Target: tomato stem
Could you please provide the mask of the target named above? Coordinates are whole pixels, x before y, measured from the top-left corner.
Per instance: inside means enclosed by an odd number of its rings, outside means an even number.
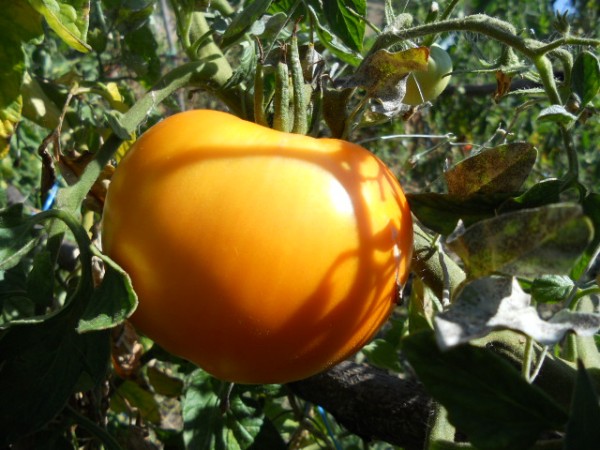
[[[298,41],[296,31],[295,29],[291,39],[289,64],[290,64],[293,89],[293,100],[294,114],[292,130],[293,133],[302,134],[306,134],[308,130],[307,117],[307,103],[305,95],[305,89],[304,79],[298,47]]]

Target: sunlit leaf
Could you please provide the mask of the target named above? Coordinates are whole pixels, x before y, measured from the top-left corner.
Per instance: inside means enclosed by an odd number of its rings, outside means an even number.
[[[334,34],[329,31],[328,28],[321,23],[322,14],[320,14],[310,5],[306,5],[311,16],[317,34],[321,43],[338,58],[343,61],[356,67],[360,63],[362,59],[359,53],[349,48]]]
[[[43,15],[48,24],[59,36],[63,41],[76,50],[85,53],[92,49],[86,42],[87,34],[89,23],[90,0],[28,0],[31,5],[41,14]]]
[[[534,280],[531,289],[532,296],[536,302],[545,303],[556,303],[565,299],[572,290],[574,286],[574,283],[572,279],[563,275],[543,275],[543,276]]]
[[[554,203],[558,203],[560,199],[560,194],[563,184],[562,180],[555,178],[547,178],[535,184],[522,194],[516,197],[507,199],[499,208],[498,211],[503,211],[526,208],[532,208]]]
[[[323,2],[323,14],[325,18],[330,26],[330,31],[337,36],[350,48],[359,52],[362,50],[365,31],[365,21],[361,18],[366,16],[366,0],[329,0]]]
[[[567,310],[561,311],[553,316],[549,321],[543,320],[531,303],[531,296],[525,293],[515,278],[492,277],[478,279],[466,285],[448,310],[438,314],[434,317],[437,341],[443,350],[485,336],[494,330],[503,329],[510,329],[530,336],[540,343],[546,345],[552,345],[562,340],[567,332],[573,331],[582,336],[591,336],[600,329],[600,315],[571,312]]]
[[[538,115],[537,120],[541,122],[551,122],[563,125],[569,128],[577,120],[577,116],[576,116],[568,111],[561,105],[553,105],[542,110]]]
[[[544,274],[567,274],[573,263],[586,248],[593,234],[593,228],[590,219],[584,216],[580,206],[573,204],[555,204],[538,208],[526,209],[502,215],[481,221],[465,229],[459,229],[448,238],[447,245],[460,256],[470,276],[476,278],[497,272],[536,276]]]
[[[406,90],[406,78],[409,73],[416,70],[426,70],[429,56],[429,49],[425,47],[420,47],[394,52],[382,49],[373,53],[363,61],[356,72],[346,83],[347,87],[359,86],[365,89],[370,97],[378,101],[381,108],[375,111],[384,114],[392,114],[408,106],[402,103]]]
[[[461,198],[467,198],[476,193],[486,194],[507,193],[517,192],[529,174],[537,157],[537,151],[530,143],[510,143],[485,150],[461,161],[444,173],[449,194]]]

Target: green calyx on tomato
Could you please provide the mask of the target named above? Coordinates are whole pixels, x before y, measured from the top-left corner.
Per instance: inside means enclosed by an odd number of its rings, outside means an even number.
[[[128,272],[140,302],[131,319],[134,325],[167,350],[193,362],[220,379],[242,383],[283,383],[307,377],[330,367],[359,350],[386,321],[394,307],[397,291],[407,279],[412,251],[412,223],[408,203],[395,177],[379,159],[358,145],[335,139],[320,139],[276,131],[219,111],[196,110],[170,116],[144,133],[118,165],[110,185],[104,209],[102,235],[104,251]]]
[[[436,98],[444,91],[450,81],[451,76],[446,74],[451,73],[453,68],[451,58],[445,50],[436,45],[431,45],[428,63],[428,69],[425,71],[415,71],[410,73],[407,80],[405,97],[402,102],[408,105],[418,105]]]

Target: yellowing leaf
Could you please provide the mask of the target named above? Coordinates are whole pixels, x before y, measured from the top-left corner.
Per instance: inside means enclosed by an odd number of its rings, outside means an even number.
[[[397,52],[390,52],[384,49],[379,50],[366,58],[358,69],[353,78],[355,84],[363,87],[375,97],[377,96],[377,92],[389,86],[395,86],[409,73],[416,70],[427,70],[427,66],[429,54],[429,49],[425,47],[419,47]]]
[[[89,24],[90,0],[29,0],[29,2],[39,13],[43,15],[48,24],[59,36],[63,41],[73,48],[83,53],[87,53],[91,48],[86,42],[87,33]]]

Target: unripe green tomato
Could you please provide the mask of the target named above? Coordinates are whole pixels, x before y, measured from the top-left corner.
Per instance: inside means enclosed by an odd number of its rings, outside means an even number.
[[[447,52],[437,45],[430,46],[430,52],[427,71],[415,71],[409,74],[406,87],[406,93],[402,103],[409,105],[418,105],[436,98],[442,93],[447,86],[451,77],[445,75],[452,71],[452,61]]]
[[[218,111],[198,110],[177,114],[160,122],[139,138],[119,164],[108,189],[103,218],[103,250],[129,273],[140,302],[131,319],[134,325],[168,351],[190,360],[218,378],[239,383],[283,383],[308,377],[352,355],[373,337],[395,307],[396,294],[407,279],[412,252],[413,234],[410,207],[396,178],[383,163],[367,150],[350,142],[278,132]]]

